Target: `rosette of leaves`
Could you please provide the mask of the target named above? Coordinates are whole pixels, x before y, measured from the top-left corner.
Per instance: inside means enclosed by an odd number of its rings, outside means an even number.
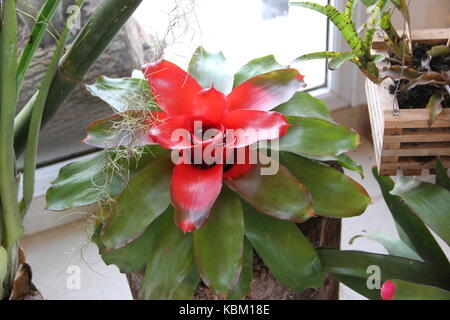
[[[399,300],[450,300],[450,265],[448,259],[429,229],[433,230],[448,246],[450,242],[450,178],[438,159],[436,167],[436,180],[434,184],[409,177],[398,177],[396,183],[389,177],[379,176],[377,168],[373,168],[373,175],[379,184],[385,201],[395,222],[398,234],[396,238],[383,233],[368,233],[354,237],[351,242],[360,237],[364,237],[379,243],[387,250],[388,254],[377,254],[359,251],[342,251],[323,249],[319,252],[325,269],[341,282],[362,295],[370,299]],[[370,266],[377,266],[380,273],[374,274],[368,272]],[[382,286],[376,287],[376,282]]]
[[[264,88],[274,96],[281,93],[285,100],[274,106],[272,112],[284,115],[290,124],[288,132],[281,137],[277,148],[280,170],[274,175],[262,176],[251,170],[238,180],[226,181],[210,210],[208,220],[193,232],[183,233],[174,222],[174,208],[171,202],[170,186],[173,168],[169,150],[157,145],[148,145],[148,114],[159,110],[151,95],[147,81],[136,71],[131,78],[113,79],[100,76],[95,83],[87,86],[89,91],[110,104],[118,112],[109,118],[96,121],[89,127],[86,141],[104,149],[90,158],[72,163],[63,168],[47,193],[47,209],[62,210],[74,207],[96,204],[96,227],[92,239],[98,246],[105,263],[117,265],[122,272],[129,273],[145,270],[145,276],[139,294],[141,299],[186,299],[192,297],[200,281],[210,287],[214,293],[230,298],[243,298],[249,291],[252,278],[253,250],[261,257],[277,280],[285,286],[296,291],[320,287],[323,281],[323,270],[319,255],[294,223],[315,218],[309,213],[319,216],[338,218],[357,216],[364,212],[370,201],[367,192],[351,178],[327,165],[323,161],[336,161],[346,168],[362,173],[361,167],[343,153],[357,148],[360,139],[356,132],[335,122],[324,104],[305,92],[292,92],[281,84],[286,83],[286,66],[281,65],[270,55],[250,61],[234,75],[230,73],[222,53],[214,53],[198,48],[191,59],[188,72],[202,87],[213,87],[225,94],[252,78],[252,84],[264,84]]]
[[[294,2],[290,5],[311,9],[326,15],[337,27],[352,50],[345,52],[319,52],[302,55],[293,61],[299,62],[312,59],[329,59],[328,66],[330,70],[335,70],[348,61],[355,63],[366,77],[375,83],[379,83],[388,78],[392,79],[395,83],[391,91],[396,94],[400,102],[406,99],[408,92],[421,85],[420,94],[425,94],[426,98],[425,103],[413,98],[411,100],[419,104],[415,107],[426,108],[429,112],[429,122],[430,126],[441,112],[443,107],[449,107],[450,99],[450,48],[449,43],[430,46],[424,50],[422,46],[413,44],[411,34],[411,24],[407,0],[348,0],[344,12],[339,11],[331,5],[321,5],[309,2]],[[353,19],[354,10],[358,2],[367,6],[370,16],[367,22],[358,28]],[[389,56],[372,53],[371,49],[374,36],[377,31],[382,32]],[[404,20],[405,31],[403,35],[399,35],[391,23],[392,10],[388,7],[390,2],[401,14]],[[406,102],[409,108],[411,101]],[[364,31],[364,36],[359,35]]]

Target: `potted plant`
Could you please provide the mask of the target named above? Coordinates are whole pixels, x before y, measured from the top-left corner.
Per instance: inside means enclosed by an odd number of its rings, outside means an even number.
[[[104,149],[91,158],[72,163],[63,168],[47,193],[47,209],[56,210],[91,205],[93,228],[92,240],[96,243],[105,262],[116,265],[128,276],[135,298],[148,299],[230,298],[234,299],[272,297],[267,293],[281,287],[271,280],[270,273],[286,288],[278,298],[317,296],[313,291],[294,295],[308,288],[320,288],[323,284],[323,268],[315,249],[295,223],[306,226],[312,221],[325,225],[330,218],[341,218],[362,214],[371,200],[359,184],[324,162],[333,161],[361,173],[361,168],[343,153],[356,148],[360,141],[357,133],[333,121],[325,105],[305,92],[297,92],[304,84],[303,77],[297,70],[281,65],[271,56],[254,59],[244,66],[234,75],[230,74],[223,54],[197,48],[191,60],[187,72],[167,60],[152,61],[128,78],[99,77],[96,82],[86,87],[90,92],[110,104],[117,112],[113,115],[90,124],[85,143]],[[331,245],[311,231],[308,235],[318,245]],[[275,171],[264,174],[271,164],[277,165]],[[252,272],[267,267],[271,272]],[[333,295],[322,294],[322,298],[336,296],[333,288]],[[273,289],[267,290],[268,280]],[[266,284],[258,289],[255,284]]]
[[[428,228],[432,230],[448,245],[450,241],[450,220],[448,206],[450,202],[450,179],[439,158],[436,162],[436,181],[432,183],[409,177],[397,177],[396,183],[389,177],[379,175],[377,168],[373,168],[373,174],[379,185],[386,203],[395,222],[398,238],[382,233],[370,233],[356,236],[349,241],[351,243],[362,236],[381,244],[388,251],[388,255],[370,253],[359,251],[348,251],[324,250],[321,254],[325,269],[347,286],[369,299],[400,300],[450,300],[450,265],[447,257]]]
[[[358,31],[353,20],[353,11],[357,2],[349,0],[345,12],[340,12],[330,5],[323,6],[307,2],[294,2],[293,5],[312,9],[327,15],[339,29],[351,48],[349,52],[325,52],[309,54],[299,57],[296,61],[321,58],[329,58],[329,69],[335,69],[347,61],[354,62],[367,77],[366,87],[375,151],[380,174],[385,175],[395,175],[398,169],[402,169],[405,175],[420,175],[423,169],[433,169],[436,157],[441,155],[444,167],[449,168],[450,164],[447,158],[450,154],[450,129],[449,63],[450,49],[449,45],[450,29],[426,30],[411,31],[410,16],[406,0],[372,0],[360,1],[369,7],[370,18]],[[400,11],[404,19],[404,33],[400,36],[391,23],[390,2]],[[381,32],[383,40],[374,40],[377,31]],[[364,37],[360,37],[358,32],[365,29]]]
[[[31,268],[26,262],[24,253],[20,248],[19,241],[23,233],[22,221],[28,210],[33,196],[37,145],[40,128],[47,124],[56,111],[82,79],[86,73],[137,7],[141,1],[132,0],[120,1],[105,0],[101,3],[77,37],[71,47],[66,50],[66,44],[79,9],[84,4],[83,0],[74,1],[72,9],[57,40],[55,48],[38,90],[16,117],[17,97],[31,61],[47,29],[47,21],[51,19],[60,1],[56,0],[45,1],[32,29],[31,34],[20,55],[18,55],[16,5],[16,0],[4,0],[1,4],[1,15],[2,19],[0,61],[1,68],[0,95],[0,199],[0,219],[2,227],[0,231],[0,299],[41,299],[40,294],[31,282]],[[23,175],[19,172],[16,159],[25,152]],[[21,200],[19,201],[19,184],[23,187]]]

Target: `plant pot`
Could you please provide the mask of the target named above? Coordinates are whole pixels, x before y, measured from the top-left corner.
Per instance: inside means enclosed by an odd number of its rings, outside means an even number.
[[[429,115],[425,105],[418,109],[400,109],[400,115],[393,115],[393,107],[396,102],[395,96],[390,94],[388,88],[394,82],[388,79],[378,85],[366,79],[366,90],[376,159],[380,175],[389,176],[396,175],[398,170],[403,170],[403,175],[421,175],[423,170],[429,171],[430,175],[434,173],[435,161],[437,156],[441,157],[444,168],[450,168],[450,109],[445,107],[430,128],[428,123]],[[429,45],[446,44],[450,34],[450,29],[426,29],[412,32],[413,41]],[[384,42],[380,41],[374,41],[373,48],[378,53],[387,54]]]

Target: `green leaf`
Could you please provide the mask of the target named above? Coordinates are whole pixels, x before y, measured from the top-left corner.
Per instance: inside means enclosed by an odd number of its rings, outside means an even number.
[[[435,46],[434,46],[429,50],[427,52],[428,55],[433,58],[450,55],[450,46],[442,45],[437,45]]]
[[[329,249],[322,248],[317,250],[325,272],[329,273],[338,280],[369,299],[381,299],[379,289],[369,289],[367,285],[368,281],[373,284],[371,276],[377,276],[368,267],[375,266],[379,268],[381,283],[390,279],[398,279],[440,287],[446,289],[450,288],[450,273],[448,268],[441,269],[426,263],[408,259],[393,256],[356,251],[342,251],[335,249]]]
[[[242,264],[244,233],[244,224],[242,208],[239,197],[227,188],[222,188],[220,195],[212,207],[208,221],[206,225],[200,229],[194,232],[193,239],[195,258],[196,264],[204,283],[213,290],[214,293],[221,295],[226,296],[236,284],[242,269]]]
[[[276,279],[285,286],[295,291],[301,291],[307,288],[317,288],[321,286],[323,282],[323,275],[320,261],[314,249],[307,239],[293,222],[285,221],[273,218],[262,214],[258,212],[252,207],[243,201],[245,225],[245,233],[252,245],[268,267]]]
[[[306,54],[303,55],[298,57],[294,60],[291,62],[296,63],[312,60],[321,59],[337,59],[347,54],[343,52],[321,51],[323,52],[317,52]]]
[[[155,240],[154,235],[155,231],[152,223],[144,232],[141,236],[121,248],[113,250],[107,250],[100,239],[100,235],[103,225],[99,225],[99,226],[91,237],[91,241],[97,245],[103,261],[108,265],[116,265],[122,273],[134,273],[143,270],[148,263],[151,250],[148,244]]]
[[[99,76],[93,84],[86,85],[86,89],[93,95],[101,99],[110,105],[116,112],[123,112],[129,109],[148,109],[152,107],[156,108],[156,106],[151,103],[151,94],[149,86],[145,79],[133,78],[111,78],[104,76]]]
[[[117,199],[115,206],[111,208],[111,215],[106,222],[101,235],[101,240],[108,249],[122,247],[142,234],[149,224],[153,222],[169,205],[170,201],[169,191],[170,181],[172,173],[172,164],[169,154],[160,156],[137,174],[131,179],[127,187]]]
[[[440,92],[436,92],[438,93],[435,93],[431,96],[427,105],[426,108],[429,114],[428,125],[431,126],[434,122],[435,121],[437,116],[442,112],[442,102],[444,99],[444,95]]]
[[[355,131],[344,126],[320,119],[306,118],[287,116],[288,122],[291,125],[287,133],[279,139],[279,144],[276,148],[281,151],[287,151],[295,153],[307,154],[317,156],[322,156],[337,155],[357,148],[360,143],[360,137]]]
[[[395,287],[394,296],[393,294],[392,300],[450,300],[450,291],[442,289],[437,287],[426,285],[395,279],[389,281],[393,283]]]
[[[450,200],[450,191],[436,185],[408,177],[399,176],[393,190],[391,192],[392,195],[396,195],[401,197],[417,216],[448,244],[450,245],[450,212],[449,208]]]
[[[202,47],[198,47],[194,53],[189,64],[188,73],[192,75],[203,88],[209,88],[213,86],[218,90],[227,95],[231,91],[233,83],[233,76],[222,52],[213,53],[209,52]]]
[[[450,178],[448,174],[447,173],[447,169],[443,167],[443,166],[442,162],[440,158],[436,158],[436,184],[450,191]]]
[[[371,199],[364,188],[353,180],[340,172],[332,168],[298,156],[287,152],[280,152],[280,161],[285,166],[304,184],[312,196],[313,206],[315,210],[315,214],[321,216],[339,218],[356,216],[363,213],[371,201]]]
[[[272,110],[283,114],[286,116],[292,116],[309,118],[313,118],[325,120],[332,122],[334,121],[331,117],[330,112],[325,103],[306,92],[296,92],[292,98],[288,101],[278,106]]]
[[[149,112],[142,110],[129,110],[124,112],[119,113],[92,122],[88,127],[87,132],[87,137],[82,141],[85,143],[100,148],[110,148],[118,146],[138,146],[145,145],[150,143],[147,130],[148,128],[147,122],[151,121],[151,115]]]
[[[448,260],[429,230],[425,225],[402,200],[400,197],[392,195],[390,192],[394,187],[394,183],[390,177],[382,176],[378,175],[377,168],[373,168],[372,171],[375,178],[379,184],[386,203],[397,225],[398,232],[403,242],[410,243],[412,247],[425,262],[435,265],[444,267],[448,267]]]
[[[243,298],[250,293],[251,289],[251,283],[253,279],[253,249],[250,243],[246,237],[244,241],[243,263],[242,270],[238,282],[229,295],[227,299],[234,300],[239,300]]]
[[[237,86],[249,79],[255,76],[276,70],[288,68],[288,66],[282,65],[278,63],[273,55],[268,55],[263,57],[257,58],[252,60],[242,67],[234,76],[234,82],[233,87]]]
[[[375,241],[379,243],[387,250],[390,255],[395,256],[402,257],[415,260],[422,261],[422,260],[418,254],[400,239],[396,239],[386,234],[382,233],[370,233],[368,234],[364,234],[353,237],[350,241],[350,243],[353,243],[355,239],[364,237],[365,238]]]
[[[414,80],[418,78],[422,75],[419,71],[413,68],[409,67],[405,67],[397,65],[393,65],[393,66],[383,68],[380,73],[380,76],[384,79],[389,77],[393,80]]]
[[[305,158],[306,158],[317,161],[324,162],[331,161],[336,162],[343,167],[352,171],[359,173],[362,179],[364,179],[364,173],[363,168],[360,164],[356,162],[346,154],[342,154],[335,156],[313,156],[305,154],[297,154],[299,155]]]
[[[105,197],[114,197],[121,193],[126,185],[127,179],[113,168],[119,168],[128,170],[131,177],[146,165],[155,159],[155,157],[168,151],[158,146],[146,146],[141,149],[142,153],[140,156],[136,154],[130,158],[124,157],[122,151],[112,150],[107,150],[97,153],[93,156],[79,161],[73,162],[63,167],[60,171],[57,179],[52,182],[52,186],[48,190],[46,196],[46,208],[50,210],[62,210],[91,204]]]
[[[162,300],[173,299],[177,293],[178,297],[182,292],[177,292],[178,287],[185,292],[186,287],[180,288],[185,278],[190,277],[193,267],[193,260],[192,237],[192,233],[183,234],[175,225],[173,218],[173,210],[171,206],[167,211],[159,217],[153,223],[154,232],[153,239],[147,244],[151,249],[144,277],[139,292],[139,298],[147,300]]]
[[[314,211],[312,206],[309,192],[286,168],[273,159],[271,159],[270,167],[266,166],[258,165],[251,170],[235,180],[225,180],[225,184],[259,211],[263,213],[280,219],[301,222],[308,220],[312,215]],[[271,168],[277,171],[264,173],[263,171]]]
[[[350,61],[356,57],[356,56],[352,51],[348,52],[345,52],[341,55],[331,59],[328,63],[328,68],[331,70],[336,70],[346,62]]]
[[[193,299],[193,297],[200,282],[200,277],[197,270],[195,266],[192,269],[191,273],[188,274],[183,280],[178,287],[173,295],[172,299],[175,300],[189,300]]]
[[[24,78],[28,70],[33,57],[43,38],[47,29],[48,24],[47,22],[52,20],[52,18],[59,4],[60,0],[47,0],[42,6],[29,36],[26,44],[22,51],[20,59],[17,66],[17,73],[16,77],[17,81],[17,87],[19,91]]]

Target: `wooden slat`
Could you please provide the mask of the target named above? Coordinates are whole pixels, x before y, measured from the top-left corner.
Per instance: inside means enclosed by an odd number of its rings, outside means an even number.
[[[444,148],[446,147],[438,148],[425,148],[419,147],[421,148],[390,150],[383,150],[382,157],[394,157],[399,156],[397,157],[414,156],[450,156],[450,148]]]
[[[383,168],[387,170],[394,170],[401,169],[405,170],[412,169],[434,169],[435,167],[435,160],[426,162],[422,162],[410,160],[411,161],[405,161],[405,159],[402,159],[402,161],[395,163],[386,163],[382,165],[382,169]],[[450,168],[450,160],[442,161],[444,169],[445,168]]]
[[[412,37],[414,41],[422,43],[429,45],[436,45],[448,40],[447,39],[450,37],[450,29],[446,28],[442,28],[438,29],[434,29],[412,30]],[[376,34],[374,38],[374,41],[371,47],[375,50],[384,50],[387,48],[383,38]],[[402,31],[397,32],[401,35],[404,32]]]
[[[404,129],[401,135],[391,135],[393,134],[388,135],[384,134],[383,140],[390,143],[399,142],[446,142],[450,141],[450,129],[443,128],[434,129],[430,130],[429,129],[414,131],[409,131],[406,129]]]
[[[395,150],[400,149],[402,143],[398,142],[389,142],[384,139],[383,140],[383,150],[390,149]],[[400,136],[402,135],[402,129],[385,129],[384,132],[385,137],[386,135],[391,136],[391,135]],[[383,151],[382,150],[382,155],[381,162],[398,162],[399,159],[398,156],[390,157],[385,157],[385,155]]]
[[[428,121],[429,115],[427,109],[401,109],[399,117],[392,114],[392,110],[387,111],[386,109],[384,112],[385,128],[428,128]],[[444,108],[441,113],[436,119],[431,128],[445,128],[450,127],[450,108]]]
[[[402,171],[405,176],[420,176],[422,174],[422,170],[420,169],[406,169]]]

